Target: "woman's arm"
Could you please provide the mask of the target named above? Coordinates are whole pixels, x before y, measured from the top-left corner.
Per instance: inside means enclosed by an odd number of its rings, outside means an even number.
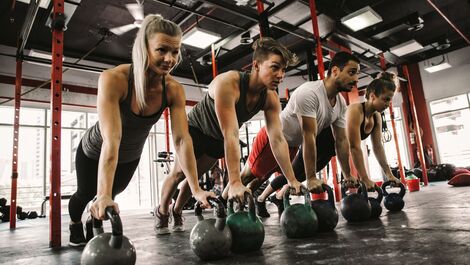
[[[215,193],[204,191],[199,187],[196,160],[194,154],[192,138],[191,137],[188,130],[188,125],[185,108],[186,102],[185,94],[182,85],[175,80],[168,82],[169,104],[171,120],[171,127],[173,140],[178,160],[194,196],[197,200],[203,203],[204,207],[210,207],[207,201],[207,197],[215,197]]]

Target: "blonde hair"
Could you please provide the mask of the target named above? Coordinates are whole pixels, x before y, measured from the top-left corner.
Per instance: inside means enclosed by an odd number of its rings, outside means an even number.
[[[148,40],[152,38],[157,33],[162,33],[174,37],[181,37],[182,33],[181,28],[173,22],[165,19],[160,15],[156,14],[152,14],[146,16],[142,22],[141,26],[137,33],[132,50],[132,61],[133,67],[134,83],[136,94],[136,100],[139,110],[143,110],[146,106],[145,97],[146,73],[149,65],[148,58]],[[172,69],[182,60],[179,52],[177,64]]]

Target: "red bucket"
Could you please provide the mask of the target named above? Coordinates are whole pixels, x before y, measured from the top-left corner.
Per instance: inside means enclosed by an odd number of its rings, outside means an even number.
[[[419,178],[417,179],[406,180],[406,183],[410,192],[417,191],[421,190],[420,189],[420,180]]]

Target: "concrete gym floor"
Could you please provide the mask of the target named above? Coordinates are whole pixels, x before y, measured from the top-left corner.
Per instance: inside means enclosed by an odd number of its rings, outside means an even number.
[[[153,233],[153,218],[148,212],[124,212],[122,216],[125,235],[133,241],[137,250],[137,264],[314,264],[470,264],[470,204],[469,199],[470,187],[455,188],[441,182],[431,184],[417,192],[405,194],[406,205],[402,212],[390,214],[385,208],[380,219],[357,224],[349,224],[341,217],[335,232],[320,234],[308,239],[287,239],[280,230],[277,213],[275,206],[268,203],[268,209],[272,216],[264,220],[266,235],[264,243],[260,251],[241,255],[232,255],[224,259],[208,263],[201,261],[191,250],[189,244],[189,235],[192,227],[197,220],[191,211],[184,212],[186,231],[158,237]],[[48,218],[19,221],[16,230],[10,231],[8,222],[0,224],[0,264],[80,264],[81,249],[68,247],[68,216],[63,216],[62,237],[63,247],[59,250],[53,250],[48,247],[49,235]],[[205,217],[212,217],[212,211],[205,211]]]

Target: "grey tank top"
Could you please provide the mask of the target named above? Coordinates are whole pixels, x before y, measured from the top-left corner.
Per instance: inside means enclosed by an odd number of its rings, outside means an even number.
[[[121,129],[122,134],[119,149],[118,163],[125,163],[134,161],[140,158],[145,142],[152,127],[160,118],[167,105],[165,78],[162,79],[163,91],[162,105],[159,111],[149,116],[140,116],[133,113],[131,109],[131,104],[132,96],[134,91],[133,87],[133,69],[131,65],[129,72],[128,89],[127,97],[119,104],[122,128]],[[82,147],[86,156],[92,159],[99,160],[101,148],[103,142],[98,122],[86,131],[82,139]]]
[[[203,99],[192,108],[188,115],[188,125],[198,129],[206,135],[218,140],[223,140],[223,136],[220,127],[216,114],[214,100],[207,93]],[[240,96],[238,101],[235,106],[239,129],[243,123],[249,120],[263,108],[267,97],[267,91],[266,89],[261,92],[260,97],[254,108],[250,111],[247,110],[246,98],[249,86],[249,82],[250,74],[243,72],[239,72],[240,78],[240,82],[239,86],[240,90]]]

